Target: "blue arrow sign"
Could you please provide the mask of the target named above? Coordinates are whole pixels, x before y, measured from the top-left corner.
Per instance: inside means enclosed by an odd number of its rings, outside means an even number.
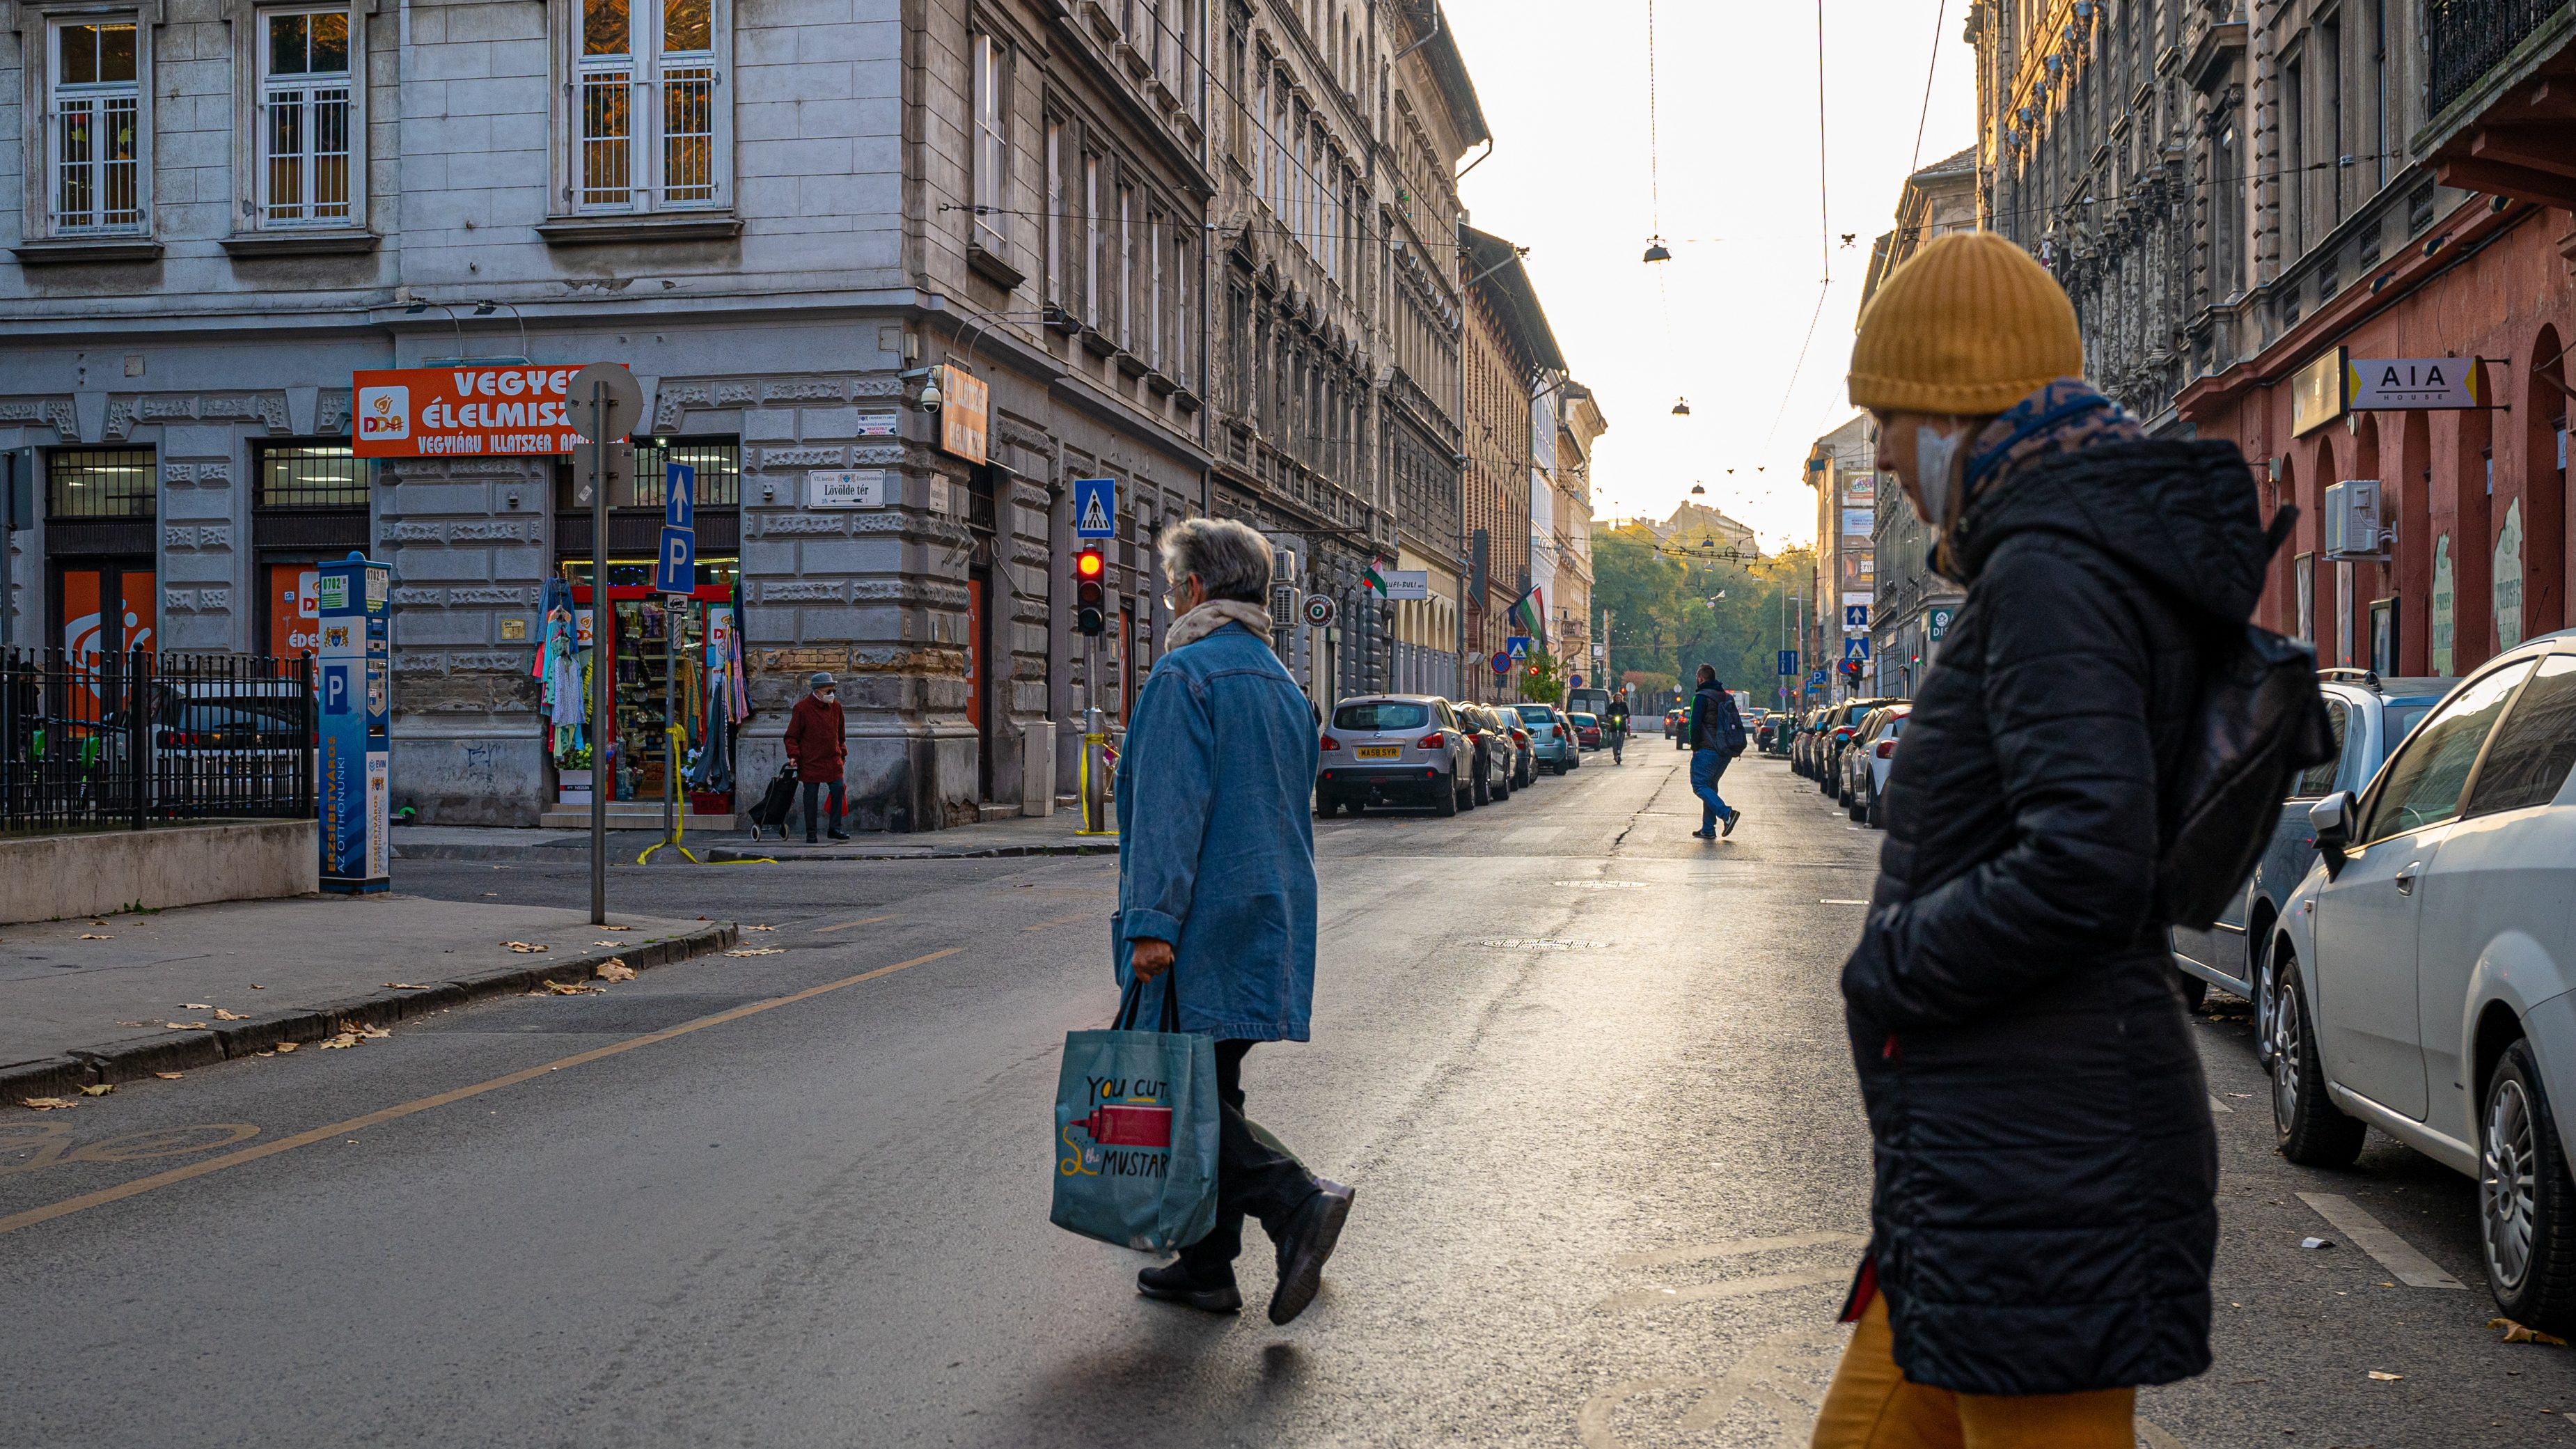
[[[1865,629],[1869,627],[1869,617],[1870,607],[1865,604],[1846,604],[1843,609],[1845,629]]]
[[[1109,478],[1078,478],[1073,481],[1072,503],[1076,538],[1106,538],[1116,537],[1116,480]]]
[[[1794,650],[1779,650],[1777,673],[1784,676],[1797,674],[1798,670],[1799,653]]]
[[[689,465],[673,463],[667,467],[665,527],[693,531],[695,469]]]

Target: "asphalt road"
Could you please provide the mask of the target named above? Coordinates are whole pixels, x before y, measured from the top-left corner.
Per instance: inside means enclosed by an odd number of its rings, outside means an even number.
[[[1246,1069],[1253,1114],[1360,1198],[1315,1307],[1285,1330],[1259,1316],[1272,1273],[1256,1228],[1242,1267],[1251,1313],[1221,1321],[1133,1296],[1137,1257],[1049,1226],[1050,1106],[1062,1033],[1107,1018],[1110,859],[619,868],[613,906],[742,921],[751,955],[693,961],[593,995],[490,1002],[352,1048],[248,1060],[0,1124],[0,1308],[10,1328],[0,1433],[10,1445],[1588,1445],[1798,1445],[1843,1336],[1831,1322],[1866,1224],[1867,1153],[1833,983],[1866,897],[1877,844],[1777,763],[1747,759],[1725,782],[1747,819],[1731,841],[1700,843],[1680,755],[1655,741],[1450,821],[1396,814],[1318,823],[1325,920],[1313,1043],[1258,1048]],[[2469,1183],[2384,1142],[2347,1174],[2297,1170],[2277,1158],[2241,1012],[2220,1006],[2203,1029],[2225,1163],[2217,1370],[2141,1397],[2151,1445],[2576,1445],[2576,1351],[2498,1344],[2475,1265]],[[580,866],[403,862],[401,888],[455,899],[561,903],[587,891]],[[2410,1288],[2297,1196],[2337,1193],[2468,1288]],[[401,942],[350,941],[397,964]]]

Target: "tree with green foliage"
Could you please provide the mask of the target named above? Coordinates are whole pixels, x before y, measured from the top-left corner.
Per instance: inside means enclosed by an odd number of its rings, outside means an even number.
[[[1520,691],[1523,698],[1536,702],[1554,704],[1562,700],[1565,688],[1561,666],[1555,657],[1543,648],[1534,646],[1534,651],[1526,662],[1520,682]]]
[[[1742,559],[1712,540],[1661,541],[1641,522],[1594,534],[1592,606],[1611,612],[1610,661],[1615,675],[1635,671],[1689,681],[1701,663],[1713,665],[1722,681],[1766,704],[1776,700],[1778,650],[1795,645],[1797,615],[1783,606],[1792,590],[1804,594],[1813,579],[1813,552],[1800,548],[1768,558]]]

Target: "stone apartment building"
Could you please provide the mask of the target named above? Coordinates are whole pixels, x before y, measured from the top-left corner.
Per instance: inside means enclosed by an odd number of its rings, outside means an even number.
[[[1211,509],[1256,524],[1293,558],[1299,585],[1337,601],[1335,624],[1284,630],[1281,651],[1316,699],[1391,687],[1455,693],[1459,585],[1457,321],[1462,314],[1453,235],[1461,212],[1452,171],[1465,151],[1489,138],[1470,82],[1437,6],[1365,5],[1337,0],[1229,0],[1224,9],[1215,199],[1209,217],[1220,266],[1212,287],[1214,417]],[[1426,572],[1428,598],[1391,603],[1362,586],[1370,566]]]
[[[1553,391],[1538,399],[1534,421],[1534,452],[1543,458],[1549,510],[1544,521],[1537,517],[1538,481],[1533,478],[1533,577],[1545,590],[1552,651],[1589,684],[1600,674],[1591,599],[1593,578],[1591,543],[1592,521],[1590,478],[1592,443],[1609,427],[1593,393],[1578,382],[1563,377]],[[1542,521],[1546,529],[1545,549],[1540,544]]]
[[[1845,668],[1847,639],[1868,640],[1867,628],[1847,628],[1847,607],[1874,603],[1876,512],[1875,427],[1865,411],[1816,439],[1805,462],[1805,478],[1818,499],[1815,568],[1809,608],[1815,657],[1799,660],[1809,678],[1820,668],[1826,672],[1823,697],[1839,699],[1862,691],[1877,678],[1867,661],[1856,674]]]
[[[2314,641],[2323,662],[2411,673],[2460,673],[2514,640],[2564,625],[2571,575],[2565,536],[2566,339],[2576,327],[2568,242],[2576,196],[2564,160],[2576,147],[2563,95],[2576,73],[2576,9],[2521,0],[2448,0],[2434,7],[2352,0],[1981,0],[1968,22],[1979,65],[1981,211],[1987,225],[2032,248],[2066,283],[2084,327],[2089,373],[2160,432],[2235,440],[2263,509],[2296,504],[2302,521],[2278,557],[2260,614],[2269,625]],[[2361,362],[2467,359],[2475,379],[2445,399],[2376,397],[2355,382]],[[2332,554],[2322,526],[2328,487],[2349,480],[2381,485],[2377,537]]]
[[[1519,700],[1519,672],[1497,675],[1488,664],[1522,629],[1509,618],[1513,606],[1529,593],[1532,583],[1533,489],[1549,487],[1533,465],[1534,399],[1542,375],[1564,375],[1566,366],[1514,244],[1471,227],[1462,227],[1469,273],[1464,385],[1467,465],[1463,513],[1469,563],[1465,698],[1504,702]]]
[[[692,647],[720,617],[739,627],[750,678],[735,771],[754,791],[776,765],[785,707],[814,668],[843,676],[856,818],[864,828],[933,829],[1020,794],[1022,726],[1073,719],[1082,697],[1057,562],[1069,552],[1068,479],[1118,479],[1112,634],[1092,686],[1119,713],[1161,636],[1148,535],[1164,520],[1208,507],[1206,209],[1212,195],[1206,24],[1195,4],[934,0],[450,3],[431,6],[164,0],[143,7],[12,0],[0,40],[0,165],[19,204],[0,209],[0,441],[41,458],[46,518],[14,539],[7,577],[27,634],[49,643],[286,652],[296,645],[299,570],[357,547],[395,568],[395,797],[431,820],[533,824],[571,785],[530,675],[550,579],[589,591],[590,521],[556,456],[353,457],[352,374],[361,369],[623,362],[643,385],[638,491],[612,514],[607,543],[615,657],[675,627]],[[697,468],[698,599],[666,608],[646,590],[666,461]],[[990,394],[981,440],[944,448],[942,417],[914,406],[931,364]],[[653,753],[658,697],[620,686],[620,766]],[[865,506],[815,507],[825,477],[858,481]]]

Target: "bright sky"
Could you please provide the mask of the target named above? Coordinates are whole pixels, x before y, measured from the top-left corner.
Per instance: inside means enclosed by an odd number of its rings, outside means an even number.
[[[1611,427],[1596,446],[1594,516],[1667,515],[1701,481],[1708,503],[1754,527],[1766,548],[1813,539],[1815,504],[1798,471],[1814,438],[1850,416],[1843,377],[1872,240],[1887,229],[1915,147],[1940,0],[1826,0],[1824,76],[1831,281],[1794,387],[1789,380],[1815,312],[1825,251],[1819,241],[1816,6],[1735,0],[1659,0],[1655,6],[1661,227],[1674,259],[1650,267],[1639,260],[1658,225],[1650,188],[1646,0],[1446,0],[1445,6],[1496,139],[1495,153],[1462,183],[1473,225],[1532,248],[1526,262],[1575,377],[1592,388]],[[1960,40],[1967,0],[1948,0],[1920,156],[1930,165],[1974,138],[1973,51]],[[1679,397],[1690,400],[1690,417],[1670,414]]]

